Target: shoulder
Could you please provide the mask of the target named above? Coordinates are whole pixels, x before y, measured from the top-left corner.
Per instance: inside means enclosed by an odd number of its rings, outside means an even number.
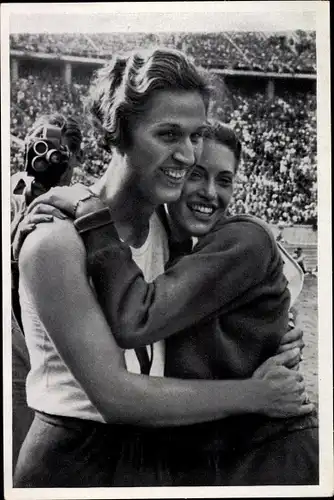
[[[229,217],[225,219],[222,226],[225,225],[227,226],[228,230],[239,232],[246,230],[247,233],[252,233],[262,235],[262,238],[266,240],[271,239],[269,240],[275,241],[274,235],[270,227],[266,222],[259,218],[254,216],[243,214],[245,215],[237,215]]]
[[[227,217],[217,223],[212,233],[219,241],[229,236],[239,238],[241,242],[246,240],[250,243],[263,242],[268,243],[268,241],[275,242],[274,236],[268,224],[267,224],[262,220],[256,217],[247,215],[237,215],[235,216]]]
[[[196,247],[199,250],[222,252],[233,250],[236,255],[242,255],[256,259],[271,255],[272,257],[278,251],[274,237],[268,225],[258,218],[246,215],[242,216],[238,215],[224,218],[223,220],[219,221],[213,230],[201,239]]]
[[[27,268],[32,269],[36,268],[43,272],[45,268],[50,273],[59,270],[59,266],[63,266],[69,262],[73,262],[73,264],[79,265],[85,263],[85,252],[83,243],[76,231],[72,222],[68,220],[62,220],[56,219],[51,223],[46,223],[37,225],[36,229],[27,236],[22,246],[19,257],[20,272],[25,272]]]

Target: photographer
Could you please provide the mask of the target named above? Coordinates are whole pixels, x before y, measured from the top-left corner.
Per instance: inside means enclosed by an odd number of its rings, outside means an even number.
[[[11,243],[13,243],[19,223],[23,219],[27,207],[36,197],[57,185],[70,185],[74,169],[82,160],[82,153],[81,149],[82,135],[78,122],[72,117],[66,118],[60,114],[42,115],[34,124],[25,139],[24,171],[14,174],[11,178]],[[15,466],[20,448],[33,419],[33,411],[27,406],[25,385],[30,366],[29,357],[21,324],[18,291],[18,274],[17,263],[12,259],[12,311],[11,315],[12,327],[12,395],[13,425],[13,468]],[[36,220],[31,225],[29,232],[38,221],[38,215],[35,215]]]

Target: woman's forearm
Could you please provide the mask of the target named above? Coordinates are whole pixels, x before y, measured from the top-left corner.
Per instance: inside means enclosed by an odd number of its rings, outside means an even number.
[[[123,372],[118,378],[118,386],[124,390],[119,391],[117,408],[113,403],[114,396],[109,399],[109,395],[99,396],[98,401],[93,400],[108,423],[126,423],[149,427],[173,426],[188,425],[221,419],[230,416],[251,413],[263,413],[268,401],[266,397],[268,387],[266,382],[254,380],[222,381],[186,380],[141,376]]]

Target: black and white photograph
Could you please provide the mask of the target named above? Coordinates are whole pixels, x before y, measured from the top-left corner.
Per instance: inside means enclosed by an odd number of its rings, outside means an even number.
[[[330,110],[329,31],[329,2],[244,2],[52,3],[1,4],[1,124],[4,320],[3,324],[4,436],[4,499],[198,498],[311,496],[322,497],[333,495],[333,409]]]

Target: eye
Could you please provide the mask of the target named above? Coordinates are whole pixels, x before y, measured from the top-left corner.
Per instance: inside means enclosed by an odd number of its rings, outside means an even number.
[[[178,140],[179,136],[179,135],[176,131],[170,130],[165,130],[167,131],[162,131],[159,133],[159,137],[160,137],[166,142],[173,142]]]
[[[223,177],[218,179],[218,184],[224,187],[228,187],[232,185],[233,183],[233,179],[229,177]]]
[[[188,179],[191,180],[195,181],[201,179],[203,176],[202,172],[198,169],[195,167],[188,175]]]

